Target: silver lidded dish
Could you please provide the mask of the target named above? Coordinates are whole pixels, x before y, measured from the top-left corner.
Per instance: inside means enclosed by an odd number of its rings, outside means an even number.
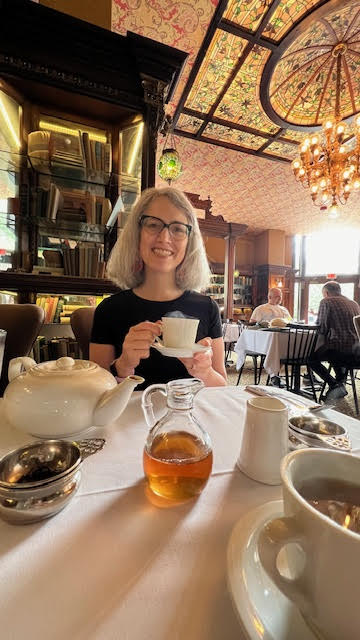
[[[76,493],[79,487],[81,478],[81,464],[84,459],[102,449],[105,443],[104,439],[88,439],[78,442],[70,442],[63,440],[52,440],[36,442],[11,452],[0,460],[0,517],[8,522],[15,524],[23,524],[36,522],[54,515],[64,508]]]
[[[347,436],[347,432],[345,428],[334,422],[320,418],[309,413],[298,416],[292,416],[289,420],[289,433],[304,444],[308,446],[331,448],[344,451],[351,451],[351,443]]]

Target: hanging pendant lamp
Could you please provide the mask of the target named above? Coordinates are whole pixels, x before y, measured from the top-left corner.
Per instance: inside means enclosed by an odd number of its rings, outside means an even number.
[[[160,177],[171,185],[171,182],[179,178],[182,172],[182,163],[178,152],[176,149],[175,138],[172,132],[169,132],[166,137],[162,153],[159,159],[157,167],[158,173]]]

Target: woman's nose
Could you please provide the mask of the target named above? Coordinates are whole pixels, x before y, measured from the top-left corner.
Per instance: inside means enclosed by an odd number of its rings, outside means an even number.
[[[158,237],[164,237],[164,233],[170,240],[171,238],[171,236],[170,231],[168,227],[163,227],[163,229],[159,232]]]

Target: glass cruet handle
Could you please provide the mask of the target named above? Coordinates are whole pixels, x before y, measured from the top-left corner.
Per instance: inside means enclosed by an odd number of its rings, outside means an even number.
[[[150,429],[154,426],[156,420],[153,409],[152,398],[153,393],[158,391],[167,398],[167,389],[166,384],[155,384],[149,386],[143,393],[141,403],[143,411],[147,424]]]

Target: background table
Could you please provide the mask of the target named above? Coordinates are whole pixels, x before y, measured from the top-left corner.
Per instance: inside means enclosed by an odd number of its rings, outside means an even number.
[[[236,344],[234,349],[237,355],[237,360],[236,367],[238,371],[244,363],[247,352],[254,352],[266,356],[263,365],[269,375],[278,375],[281,367],[280,360],[286,357],[287,353],[288,337],[288,331],[281,332],[277,331],[272,331],[257,329],[257,330],[245,328],[241,334]]]
[[[0,544],[1,566],[0,600],[1,636],[4,640],[36,640],[40,638],[86,640],[245,640],[233,608],[226,581],[226,551],[231,530],[240,517],[256,506],[281,497],[280,487],[263,485],[249,479],[235,467],[240,448],[247,393],[239,387],[203,389],[197,396],[195,413],[212,438],[214,453],[213,474],[199,499],[173,508],[162,508],[148,498],[142,470],[142,451],[148,431],[140,407],[141,393],[135,392],[126,410],[118,420],[104,429],[93,429],[86,436],[107,437],[107,444],[103,451],[84,461],[82,483],[78,494],[63,511],[49,520],[26,526],[13,526],[0,520]],[[33,439],[11,428],[4,419],[0,400],[1,431],[0,436],[0,455]],[[355,447],[360,447],[359,421],[327,410],[328,417],[337,416],[349,429]]]

